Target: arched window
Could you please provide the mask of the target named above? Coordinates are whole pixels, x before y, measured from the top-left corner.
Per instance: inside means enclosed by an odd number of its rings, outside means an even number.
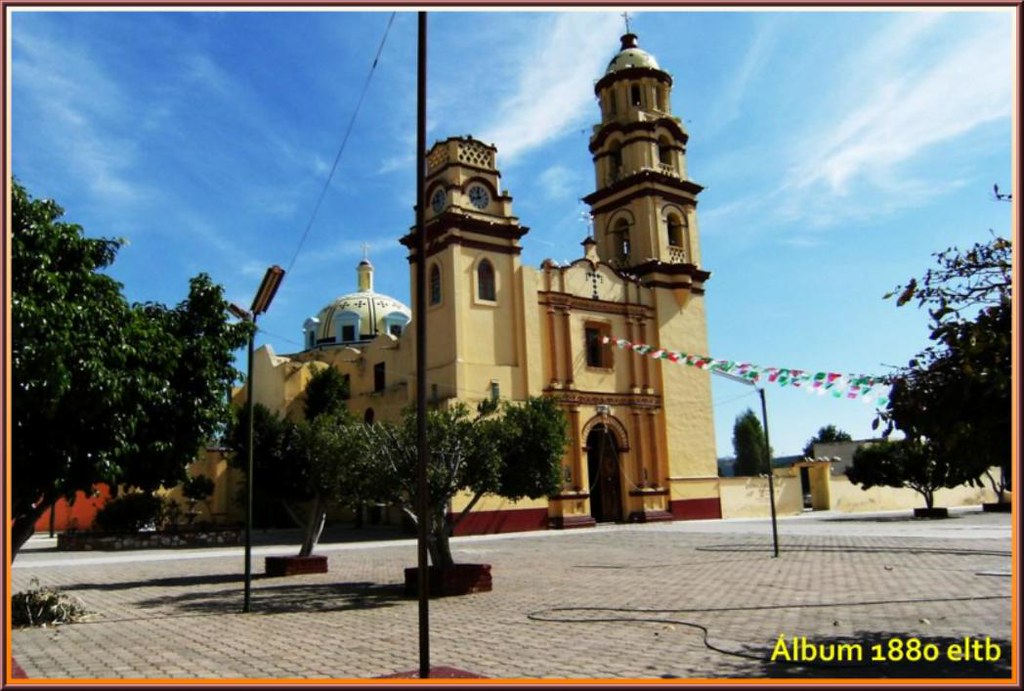
[[[630,252],[630,244],[629,225],[627,220],[620,218],[616,223],[613,230],[613,239],[616,256],[620,259],[628,259]]]
[[[666,220],[668,231],[668,244],[671,246],[680,247],[684,247],[684,235],[685,223],[678,215],[673,213],[668,216]]]
[[[495,272],[493,266],[489,260],[483,259],[480,263],[477,270],[478,296],[479,299],[492,301],[496,300]]]
[[[610,181],[614,182],[622,178],[623,159],[622,161],[621,145],[617,142],[612,144],[609,153],[609,167]]]
[[[638,107],[642,106],[641,97],[641,90],[640,86],[635,84],[631,86],[631,102],[633,106]]]
[[[616,116],[617,106],[616,97],[614,89],[610,89],[607,94],[607,112],[609,116]]]
[[[670,142],[666,137],[663,136],[658,139],[658,155],[660,164],[671,166],[673,162],[672,159],[672,152]]]
[[[441,287],[441,277],[438,265],[435,264],[431,267],[429,279],[429,288],[430,294],[429,305],[435,305],[440,304],[442,296]]]

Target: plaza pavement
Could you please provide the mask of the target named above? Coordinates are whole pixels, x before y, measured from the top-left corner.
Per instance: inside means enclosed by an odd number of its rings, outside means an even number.
[[[452,540],[456,561],[492,564],[493,592],[430,601],[430,662],[493,679],[651,679],[672,680],[812,677],[826,679],[907,677],[1011,680],[1011,656],[1018,656],[1012,596],[1011,515],[984,513],[976,507],[957,511],[947,520],[916,520],[907,512],[856,516],[819,512],[778,520],[781,555],[774,559],[768,520],[693,521],[459,538]],[[271,679],[279,681],[369,679],[419,668],[418,601],[402,597],[403,567],[416,565],[415,540],[375,527],[329,535],[316,551],[329,557],[329,573],[281,578],[263,577],[263,555],[295,553],[296,534],[255,532],[251,614],[243,614],[242,547],[128,552],[57,552],[52,540],[36,536],[18,557],[11,572],[14,593],[31,587],[33,579],[79,598],[92,614],[84,623],[12,632],[13,657],[30,680]],[[842,664],[810,661],[810,651],[846,655]],[[999,659],[962,660],[965,637],[970,654]],[[793,650],[793,637],[805,637],[808,645]],[[933,661],[898,659],[928,655]],[[779,651],[780,633],[787,655]]]

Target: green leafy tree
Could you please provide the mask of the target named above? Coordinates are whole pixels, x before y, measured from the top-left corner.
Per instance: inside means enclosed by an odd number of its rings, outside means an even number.
[[[854,454],[852,466],[846,471],[850,481],[867,489],[877,486],[884,486],[912,489],[923,496],[927,509],[934,509],[934,494],[938,489],[955,487],[977,476],[963,464],[951,459],[948,455],[941,453],[926,439],[907,439],[893,441],[880,441],[860,447]]]
[[[932,322],[930,337],[932,343],[892,376],[893,387],[888,406],[874,422],[875,427],[884,422],[886,435],[898,428],[910,438],[926,438],[932,451],[947,463],[965,466],[971,479],[987,474],[1000,498],[1011,480],[1011,407],[1012,385],[1011,355],[1012,289],[1012,246],[1009,240],[993,235],[990,240],[962,250],[952,247],[935,255],[937,266],[928,270],[920,281],[912,279],[904,286],[899,286],[885,297],[897,297],[898,307],[914,302],[928,310]],[[998,481],[987,472],[993,467],[1002,469]]]
[[[809,440],[804,447],[802,452],[805,457],[812,457],[814,453],[814,445],[817,443],[826,443],[847,442],[852,441],[852,437],[846,432],[836,427],[835,425],[830,424],[820,428],[816,434]]]
[[[753,410],[749,409],[736,418],[733,434],[733,446],[736,459],[735,466],[735,475],[740,476],[752,476],[768,472],[769,465],[766,456],[766,442],[763,428],[761,422]]]
[[[296,528],[306,523],[296,512],[295,504],[309,500],[305,472],[290,455],[296,430],[296,424],[280,417],[261,404],[255,403],[253,407],[253,476],[253,523],[260,528],[291,526]],[[232,466],[246,472],[248,461],[248,412],[246,406],[235,409],[233,418],[225,437],[226,446],[235,451],[230,460]],[[244,506],[246,499],[244,485],[237,494],[237,501]]]
[[[345,505],[355,508],[367,495],[364,442],[366,436],[359,431],[361,424],[352,419],[346,404],[349,393],[348,382],[335,368],[327,366],[320,369],[311,377],[305,391],[304,419],[296,423],[280,417],[259,403],[253,406],[254,469],[253,502],[254,521],[262,512],[262,521],[267,522],[274,513],[283,510],[293,523],[306,529],[298,556],[310,556],[318,542],[326,522],[327,512],[332,505]],[[247,466],[247,414],[244,406],[237,414],[228,435],[228,446],[235,450],[234,465],[245,470]]]
[[[113,263],[121,240],[87,238],[80,226],[62,221],[63,209],[51,200],[36,200],[14,179],[11,196],[12,374],[12,550],[14,555],[33,532],[35,522],[60,498],[72,499],[77,491],[89,492],[95,483],[122,484],[148,490],[178,484],[203,443],[216,434],[229,413],[224,395],[237,375],[231,364],[232,352],[245,344],[248,326],[228,324],[221,290],[202,275],[192,279],[188,299],[173,310],[156,304],[128,305],[120,285],[103,271]]]
[[[514,501],[526,498],[535,499],[557,493],[562,485],[561,460],[569,442],[564,414],[554,399],[547,397],[531,397],[521,404],[504,404],[500,428],[501,433],[500,442],[502,461],[499,477],[499,494],[503,497]]]
[[[427,468],[428,498],[428,550],[432,565],[447,569],[454,564],[450,543],[452,532],[485,494],[495,494],[512,499],[543,496],[556,492],[560,486],[559,467],[567,441],[565,417],[560,408],[548,399],[532,398],[521,404],[505,404],[502,417],[489,415],[493,408],[483,406],[474,417],[466,405],[461,403],[448,410],[427,411],[427,444],[430,456]],[[413,522],[417,523],[418,455],[415,410],[408,410],[399,424],[385,422],[366,427],[368,453],[374,465],[378,497],[400,506]],[[467,491],[471,497],[466,507],[456,516],[449,515],[449,504],[457,493]]]
[[[311,378],[305,390],[305,403],[304,410],[306,419],[311,420],[322,414],[338,415],[347,410],[347,401],[350,396],[350,383],[336,368],[328,366],[317,371]]]
[[[311,499],[305,536],[298,556],[309,556],[313,551],[322,533],[328,509],[332,504],[355,508],[368,493],[368,485],[373,480],[366,447],[367,436],[362,430],[363,424],[354,420],[348,412],[343,409],[338,412],[320,414],[310,420],[303,420],[297,425],[292,454],[296,461],[304,468]]]

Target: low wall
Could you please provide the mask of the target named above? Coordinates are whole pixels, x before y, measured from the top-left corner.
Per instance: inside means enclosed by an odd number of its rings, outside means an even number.
[[[162,548],[219,546],[230,546],[242,544],[242,529],[216,529],[214,530],[188,530],[129,533],[69,532],[57,535],[57,549],[68,551],[157,549]]]
[[[830,477],[831,510],[846,512],[881,511],[917,508],[925,506],[924,497],[913,490],[905,488],[877,487],[866,490],[850,482],[846,475],[839,475]],[[942,488],[935,493],[935,507],[951,507],[973,505],[997,501],[996,497],[989,487],[973,487],[965,484],[951,489]]]
[[[734,477],[719,479],[722,518],[751,518],[770,517],[771,511],[769,500],[769,485],[767,477]],[[799,477],[774,475],[773,479],[775,498],[776,514],[780,516],[800,514],[803,510],[803,499]]]

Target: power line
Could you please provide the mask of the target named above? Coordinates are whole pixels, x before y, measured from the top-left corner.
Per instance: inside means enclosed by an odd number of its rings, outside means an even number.
[[[351,117],[336,155],[331,169],[313,209],[311,216],[307,224],[294,254],[285,272],[290,272],[307,238],[335,173],[342,155],[367,92],[371,80],[396,15],[394,11],[390,17],[375,57],[365,80],[356,106]]]

